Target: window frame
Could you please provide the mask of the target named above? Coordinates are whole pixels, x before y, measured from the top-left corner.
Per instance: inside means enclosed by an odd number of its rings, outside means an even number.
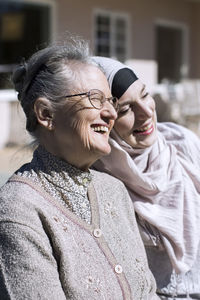
[[[121,18],[125,21],[126,25],[126,31],[125,29],[126,34],[125,49],[124,62],[130,58],[131,49],[130,48],[131,43],[130,24],[130,14],[116,11],[112,11],[104,9],[96,8],[93,11],[93,34],[92,32],[93,40],[93,49],[96,56],[96,45],[97,41],[96,37],[97,27],[97,23],[96,21],[98,16],[102,16],[109,17],[110,19],[110,32],[111,36],[110,41],[110,52],[109,57],[118,59],[117,58],[116,52],[115,50],[116,42],[114,37],[115,35],[114,23],[117,18]]]
[[[53,42],[53,38],[55,35],[55,26],[56,22],[55,9],[56,8],[54,0],[20,0],[20,4],[22,3],[34,5],[40,6],[44,5],[48,5],[50,14],[49,17],[50,22],[49,23],[50,28],[49,29],[49,41],[52,42]],[[13,70],[13,68],[17,65],[12,63],[8,64],[0,64],[0,73],[8,72],[8,73]],[[9,3],[19,3],[19,1],[17,0],[9,0]]]

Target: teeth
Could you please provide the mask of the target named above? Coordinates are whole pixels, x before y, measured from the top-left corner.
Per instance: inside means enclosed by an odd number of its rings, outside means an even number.
[[[108,132],[108,127],[104,126],[95,126],[97,127],[92,127],[93,131],[98,132],[102,131],[100,132],[104,131],[102,132]]]
[[[135,130],[137,131],[143,132],[149,129],[152,125],[153,124],[149,124],[149,125],[144,127],[140,129]]]

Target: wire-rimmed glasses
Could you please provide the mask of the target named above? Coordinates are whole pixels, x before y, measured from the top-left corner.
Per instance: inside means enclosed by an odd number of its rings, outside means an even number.
[[[119,107],[118,100],[116,97],[112,97],[106,98],[103,92],[97,89],[91,89],[90,91],[83,93],[75,94],[71,95],[67,95],[63,97],[68,98],[78,96],[87,96],[90,102],[93,107],[100,110],[103,106],[103,104],[107,101],[114,107],[117,112]]]

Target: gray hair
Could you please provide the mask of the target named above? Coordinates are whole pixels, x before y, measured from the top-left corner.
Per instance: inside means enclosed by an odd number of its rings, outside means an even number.
[[[64,95],[68,94],[72,90],[75,83],[76,77],[72,68],[72,65],[77,64],[89,64],[96,65],[90,60],[88,43],[81,39],[77,38],[72,38],[63,45],[53,45],[39,51],[32,55],[28,61],[24,62],[14,70],[12,79],[16,90],[18,93],[18,98],[25,113],[26,117],[26,129],[31,133],[35,132],[38,122],[34,110],[34,102],[39,97],[46,97],[52,104],[55,109]]]

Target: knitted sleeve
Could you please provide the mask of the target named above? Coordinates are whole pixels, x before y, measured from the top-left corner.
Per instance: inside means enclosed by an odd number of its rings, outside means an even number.
[[[43,228],[42,221],[40,226],[36,227],[34,224],[36,218],[31,208],[27,203],[27,210],[23,210],[24,206],[18,200],[17,207],[10,197],[6,199],[6,188],[3,193],[0,193],[1,210],[0,227],[0,299],[4,300],[11,299],[37,299],[66,300],[59,277],[57,261],[54,257],[50,239]],[[13,200],[15,197],[15,193],[13,190]],[[30,219],[25,222],[27,217]],[[9,194],[8,189],[7,194]]]

